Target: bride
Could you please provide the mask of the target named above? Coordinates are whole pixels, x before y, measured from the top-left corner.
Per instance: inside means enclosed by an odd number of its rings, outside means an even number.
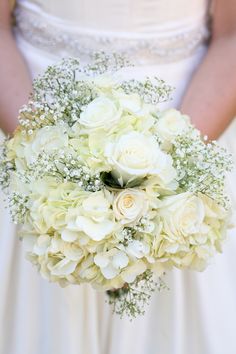
[[[158,75],[174,87],[173,100],[167,105],[175,106],[191,116],[196,126],[212,140],[222,135],[221,140],[236,156],[236,124],[233,118],[236,112],[236,17],[236,0],[230,0],[118,0],[71,0],[66,2],[62,0],[17,0],[15,12],[15,29],[11,32],[11,14],[9,0],[0,0],[0,126],[5,133],[12,133],[17,125],[17,113],[20,106],[26,102],[31,88],[31,79],[48,65],[65,56],[78,56],[85,62],[93,51],[100,50],[123,53],[135,63],[135,67],[125,73],[134,77]],[[234,237],[229,239],[222,256],[217,257],[207,271],[202,274],[176,271],[170,273],[166,279],[171,291],[155,294],[145,316],[130,323],[113,316],[105,303],[105,295],[97,293],[87,286],[60,288],[43,280],[24,258],[22,249],[6,212],[2,206],[1,211],[0,260],[0,329],[1,335],[0,354],[124,354],[132,352],[136,354],[236,354],[234,323],[236,312],[236,283],[234,277],[236,242]],[[230,177],[228,184],[234,205],[236,205],[236,189],[234,185],[235,174]]]

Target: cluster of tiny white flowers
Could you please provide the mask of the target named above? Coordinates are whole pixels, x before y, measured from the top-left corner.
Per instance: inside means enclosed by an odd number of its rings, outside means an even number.
[[[226,207],[229,201],[227,196],[225,193],[225,179],[226,173],[232,170],[232,157],[224,148],[219,146],[216,142],[206,143],[202,140],[200,135],[194,130],[193,132],[182,136],[178,136],[173,143],[173,147],[172,156],[178,176],[179,187],[185,191],[189,191],[195,193],[200,192],[207,195],[222,205]]]
[[[122,319],[125,313],[131,320],[137,316],[145,314],[145,306],[150,303],[151,295],[158,289],[159,291],[164,290],[168,290],[168,288],[162,279],[158,277],[158,281],[153,279],[153,273],[148,270],[136,279],[133,285],[127,285],[123,288],[116,291],[109,291],[109,304],[113,306],[113,311],[118,314]]]
[[[24,129],[25,133],[32,134],[34,130],[38,129],[44,126],[50,126],[62,122],[63,124],[66,122],[70,125],[77,121],[81,112],[81,108],[93,100],[97,96],[89,82],[76,77],[79,70],[80,65],[77,60],[67,60],[57,66],[49,66],[45,73],[34,81],[34,91],[28,104],[23,106],[19,112],[19,122]]]
[[[11,194],[8,199],[8,204],[10,209],[10,213],[12,220],[15,224],[20,224],[24,222],[26,215],[29,209],[28,208],[28,203],[29,199],[28,196],[25,196],[20,193],[15,192]]]
[[[134,231],[135,230],[138,232],[144,232],[151,229],[153,224],[150,219],[149,216],[143,216],[139,221],[134,227]]]
[[[134,239],[136,232],[136,225],[133,227],[124,227],[121,232],[120,234],[121,236],[121,243],[125,246],[127,246],[129,242],[130,242]]]
[[[128,93],[136,93],[140,95],[146,104],[147,103],[155,105],[162,102],[168,101],[172,90],[171,86],[167,85],[164,81],[156,77],[151,78],[153,79],[147,78],[142,81],[138,81],[134,79],[128,81],[124,81],[121,86],[127,94]]]
[[[75,183],[82,189],[86,191],[96,192],[102,189],[104,185],[100,177],[100,174],[91,175],[91,171],[88,167],[81,164],[81,158],[78,156],[73,156],[70,154],[66,154],[62,149],[56,154],[49,155],[45,153],[40,154],[37,160],[29,166],[29,170],[24,173],[26,178],[31,176],[31,179],[36,180],[44,177],[45,176],[50,176],[55,177],[58,181],[71,182]]]
[[[102,51],[98,51],[100,52],[95,52],[92,54],[90,62],[86,65],[79,69],[84,73],[87,75],[91,76],[98,75],[110,72],[116,72],[122,68],[132,66],[132,65],[128,59],[123,55],[117,54],[119,53],[114,53],[108,54]]]
[[[5,189],[9,187],[11,172],[15,170],[15,165],[14,161],[10,161],[7,157],[7,154],[6,141],[5,141],[2,146],[2,148],[0,152],[0,184],[4,190]]]

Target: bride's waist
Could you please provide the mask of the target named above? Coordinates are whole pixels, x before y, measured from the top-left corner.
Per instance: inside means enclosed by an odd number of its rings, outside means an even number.
[[[71,56],[83,58],[85,59],[93,53],[97,51],[114,52],[123,54],[129,57],[135,62],[140,64],[145,63],[163,63],[178,61],[190,56],[209,40],[209,32],[204,19],[200,19],[193,24],[187,23],[177,26],[163,26],[152,33],[122,32],[96,30],[89,28],[82,28],[74,24],[55,18],[37,10],[33,7],[18,6],[16,10],[16,31],[21,34],[26,41],[39,49],[42,49],[58,57],[63,56]]]

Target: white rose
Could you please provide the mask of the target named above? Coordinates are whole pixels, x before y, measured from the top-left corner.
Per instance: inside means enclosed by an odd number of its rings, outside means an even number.
[[[203,203],[205,208],[205,220],[209,230],[207,234],[209,240],[210,238],[212,243],[214,239],[217,251],[221,251],[221,244],[227,235],[227,231],[231,226],[231,217],[232,219],[231,210],[226,209],[215,201],[207,196],[200,193],[199,196]]]
[[[158,144],[153,137],[149,137],[137,132],[133,131],[121,136],[115,143],[108,143],[105,149],[105,155],[107,156],[108,160],[112,167],[112,174],[119,182],[122,185],[136,178],[143,178],[148,175],[156,175],[158,176],[167,183],[173,180],[176,176],[176,172],[172,165],[172,160],[171,156],[161,151]]]
[[[167,140],[170,141],[178,135],[182,134],[188,130],[189,129],[190,121],[188,116],[184,115],[183,115],[178,111],[174,109],[169,109],[161,113],[159,120],[157,121],[156,128],[157,132],[163,140]]]
[[[225,220],[229,221],[230,212],[226,210],[223,206],[219,205],[217,202],[205,195],[201,193],[199,193],[199,197],[203,202],[205,207],[206,217],[209,219],[215,219],[220,221],[222,220],[226,221]]]
[[[32,142],[25,147],[24,155],[28,164],[33,163],[37,159],[38,155],[44,151],[50,153],[51,153],[55,150],[59,149],[63,149],[68,146],[68,135],[63,127],[55,126],[47,126],[38,130]]]
[[[146,194],[142,191],[135,189],[126,189],[116,194],[113,204],[113,208],[114,214],[117,220],[120,220],[122,224],[126,224],[134,222],[140,219],[144,215],[145,215],[148,209],[148,202],[146,198]]]
[[[79,123],[89,129],[110,128],[120,120],[121,114],[121,110],[117,104],[112,100],[105,96],[101,96],[96,98],[84,108],[84,110],[81,114],[79,119]]]
[[[165,233],[170,237],[174,237],[182,236],[187,237],[194,234],[198,234],[203,232],[208,229],[204,226],[205,210],[204,204],[200,198],[188,192],[177,195],[166,197],[163,202],[160,212],[163,222],[163,228]]]

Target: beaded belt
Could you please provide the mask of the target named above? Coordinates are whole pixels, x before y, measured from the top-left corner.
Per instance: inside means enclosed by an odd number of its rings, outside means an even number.
[[[36,47],[57,56],[69,56],[78,57],[84,59],[96,51],[115,52],[129,57],[133,62],[140,63],[165,63],[178,61],[190,56],[203,44],[209,39],[209,32],[205,23],[202,23],[196,27],[174,31],[163,31],[156,35],[146,35],[140,34],[127,36],[127,33],[108,33],[104,32],[102,35],[100,31],[89,31],[81,30],[77,27],[70,24],[66,25],[62,25],[56,21],[49,20],[48,16],[43,16],[35,11],[23,6],[18,6],[15,12],[17,30],[27,42]]]

